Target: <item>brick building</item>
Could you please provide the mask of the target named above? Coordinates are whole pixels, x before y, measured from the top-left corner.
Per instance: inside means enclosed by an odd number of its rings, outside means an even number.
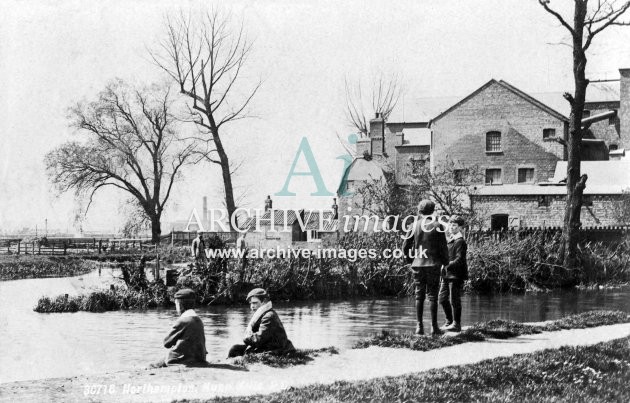
[[[340,216],[348,215],[347,207],[359,204],[350,196],[344,196],[344,190],[351,190],[378,174],[405,187],[408,169],[416,164],[429,164],[433,171],[449,160],[462,170],[472,167],[480,169],[485,179],[479,184],[477,193],[470,202],[477,211],[487,214],[484,226],[498,228],[510,226],[530,227],[559,225],[564,214],[563,201],[566,190],[562,182],[566,174],[566,153],[564,143],[568,134],[569,103],[559,93],[545,93],[532,96],[502,80],[493,79],[459,101],[453,101],[424,121],[417,120],[413,123],[385,122],[379,115],[371,121],[369,135],[357,143],[357,158],[349,168],[338,192],[340,197]],[[614,210],[618,207],[625,188],[630,188],[630,181],[624,176],[611,176],[615,182],[606,182],[605,172],[625,168],[626,147],[630,147],[630,69],[620,69],[620,80],[591,83],[588,88],[583,125],[589,130],[582,143],[583,172],[590,174],[586,189],[587,205],[582,214],[583,225],[620,225]],[[424,130],[425,143],[415,144],[406,139],[405,130]],[[449,98],[439,98],[435,102],[444,104]]]

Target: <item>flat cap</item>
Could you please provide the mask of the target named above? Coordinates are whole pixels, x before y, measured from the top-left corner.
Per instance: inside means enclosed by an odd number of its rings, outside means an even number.
[[[191,300],[195,300],[196,298],[195,292],[192,289],[186,288],[177,291],[174,296],[175,299]]]
[[[435,209],[435,204],[431,200],[425,199],[419,203],[418,208],[419,213],[425,215],[429,215],[434,213]]]
[[[264,298],[268,297],[268,295],[266,291],[262,288],[255,288],[249,292],[246,298],[247,302],[252,297]]]

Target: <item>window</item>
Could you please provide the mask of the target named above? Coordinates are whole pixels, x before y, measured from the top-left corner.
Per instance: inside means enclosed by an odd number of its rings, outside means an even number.
[[[500,132],[496,132],[492,131],[494,132],[488,132],[486,135],[486,152],[500,152],[501,150],[501,134]]]
[[[551,201],[551,197],[547,195],[542,195],[538,196],[538,207],[547,207],[549,206]]]
[[[556,130],[553,128],[547,128],[543,129],[543,139],[548,139],[555,138],[556,136]]]
[[[508,227],[508,217],[510,217],[506,214],[495,214],[491,216],[491,230],[495,231],[506,230]]]
[[[613,151],[618,150],[618,145],[616,144],[610,144],[609,147],[609,151]]]
[[[454,169],[453,173],[454,177],[454,182],[459,184],[463,182],[466,177],[469,173],[469,169]]]
[[[584,109],[586,110],[583,111],[583,115],[582,119],[587,118],[591,116],[591,112],[592,111]]]
[[[486,169],[485,182],[485,184],[490,185],[497,184],[501,184],[501,169],[497,168],[493,168],[491,169]]]
[[[517,179],[518,183],[533,183],[534,181],[534,168],[519,168],[518,171],[518,177]]]

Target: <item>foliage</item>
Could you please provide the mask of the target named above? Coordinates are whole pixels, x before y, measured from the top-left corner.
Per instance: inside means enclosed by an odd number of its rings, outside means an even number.
[[[77,129],[84,141],[68,141],[48,153],[45,158],[47,172],[52,182],[60,192],[74,190],[76,194],[88,196],[90,202],[97,191],[103,187],[120,189],[133,200],[134,206],[142,210],[151,223],[153,242],[159,242],[161,216],[175,182],[181,175],[181,170],[189,161],[193,145],[178,134],[177,120],[173,114],[169,89],[155,85],[143,88],[136,88],[118,80],[108,84],[95,101],[87,103],[80,102],[69,110],[71,126]]]
[[[86,311],[93,312],[99,312],[119,310],[138,309],[144,309],[168,306],[170,302],[168,297],[166,288],[163,283],[159,282],[149,283],[147,288],[143,290],[134,290],[133,288],[121,287],[115,287],[109,290],[100,290],[76,296],[58,296],[53,298],[43,297],[39,299],[34,310],[41,313]]]
[[[618,284],[630,281],[630,241],[626,239],[619,243],[585,242],[581,243],[576,256],[580,267],[573,269],[563,267],[560,252],[562,241],[561,234],[547,231],[538,231],[530,233],[509,233],[470,237],[468,251],[469,281],[466,288],[479,292],[504,291],[521,291],[530,289],[568,287],[580,284]]]
[[[0,281],[30,278],[59,277],[74,276],[87,273],[97,269],[98,267],[96,263],[73,257],[60,257],[35,255],[9,255],[0,257]]]

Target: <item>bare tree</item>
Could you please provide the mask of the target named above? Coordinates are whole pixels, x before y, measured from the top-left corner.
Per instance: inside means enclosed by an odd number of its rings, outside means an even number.
[[[153,242],[159,242],[161,231],[161,217],[176,180],[181,174],[181,170],[190,159],[193,148],[189,141],[183,141],[176,130],[177,121],[171,112],[172,105],[168,87],[154,86],[140,89],[134,88],[119,80],[107,85],[94,102],[82,102],[71,108],[68,114],[72,125],[84,137],[84,141],[69,141],[46,154],[45,161],[50,179],[62,193],[73,189],[78,196],[89,196],[87,211],[96,192],[103,187],[118,188],[129,194],[150,222]]]
[[[191,118],[200,130],[201,136],[195,138],[200,146],[196,152],[204,159],[221,167],[226,208],[230,218],[235,213],[236,206],[230,161],[222,141],[222,125],[247,117],[246,109],[260,87],[260,80],[242,95],[236,89],[251,50],[251,44],[245,37],[242,23],[238,29],[232,30],[229,17],[214,11],[197,18],[181,13],[176,17],[166,19],[166,36],[155,51],[149,51],[153,61],[171,77],[178,85],[181,93],[190,99],[192,105],[189,109]]]
[[[401,96],[401,86],[397,76],[386,77],[380,73],[373,81],[366,95],[360,81],[352,82],[346,77],[345,80],[345,92],[346,104],[345,111],[347,123],[358,130],[362,135],[367,135],[369,130],[369,117],[379,113],[386,121],[396,106]]]
[[[437,209],[446,216],[459,215],[465,217],[469,227],[473,229],[481,229],[485,218],[482,211],[473,205],[473,199],[477,192],[478,183],[483,183],[484,177],[482,170],[477,166],[469,166],[463,169],[458,162],[447,159],[432,171],[428,165],[415,166],[411,161],[407,176],[410,183],[407,190],[411,196],[418,200],[418,195],[434,201]]]
[[[574,94],[566,93],[564,95],[571,107],[568,138],[566,144],[568,158],[567,171],[567,196],[563,230],[563,246],[561,251],[564,267],[573,268],[577,265],[577,247],[583,191],[586,185],[587,175],[581,175],[581,142],[586,128],[582,127],[582,121],[586,91],[589,81],[586,77],[585,72],[587,61],[586,53],[591,46],[595,38],[608,27],[622,25],[629,25],[630,22],[621,21],[620,17],[630,8],[630,1],[600,0],[595,1],[581,0],[573,0],[574,4],[572,20],[565,17],[558,11],[551,8],[551,0],[537,0],[545,11],[555,17],[570,34],[573,59]]]

